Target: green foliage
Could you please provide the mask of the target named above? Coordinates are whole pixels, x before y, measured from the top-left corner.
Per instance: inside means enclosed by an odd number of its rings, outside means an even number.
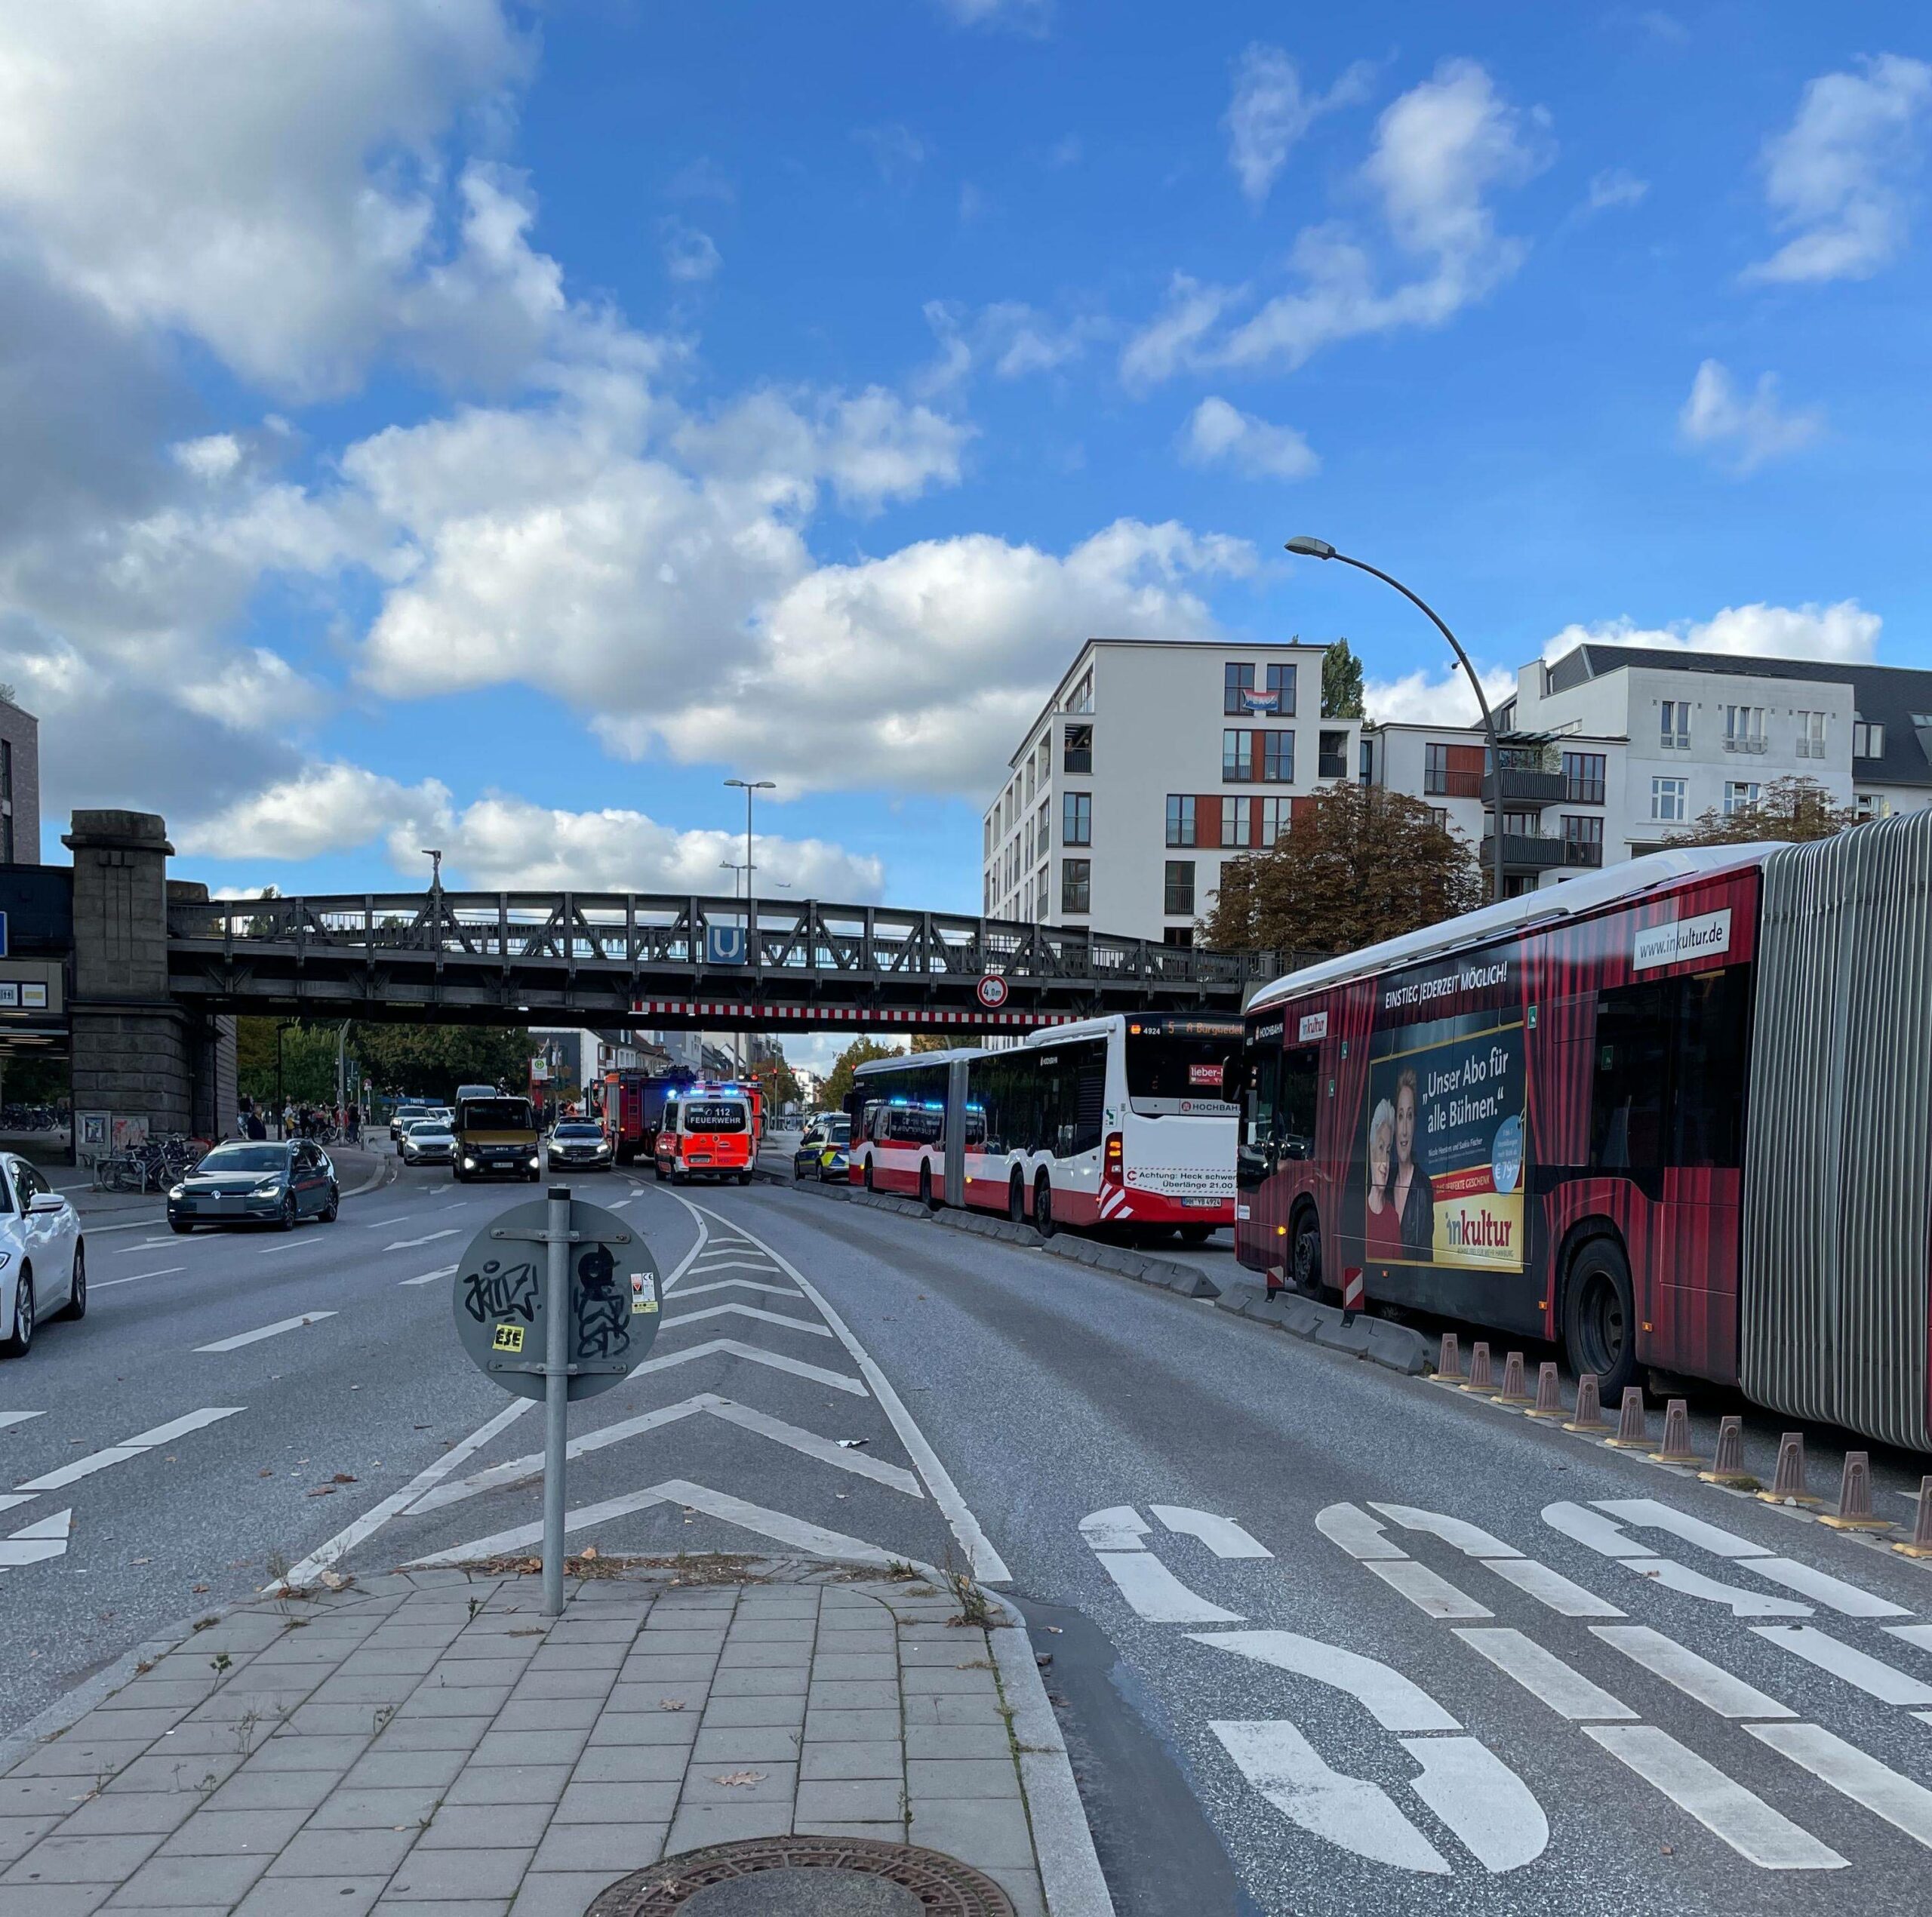
[[[367,1082],[382,1091],[450,1099],[460,1084],[487,1082],[519,1093],[526,1087],[532,1048],[529,1032],[523,1028],[371,1023],[352,1026],[347,1041],[348,1055],[360,1064]],[[286,1023],[281,1035],[281,1095],[291,1103],[328,1103],[337,1095],[337,1023]],[[266,1106],[276,1094],[276,1019],[245,1017],[237,1020],[237,1076],[238,1091]]]
[[[856,1040],[839,1054],[825,1082],[820,1102],[826,1109],[839,1110],[853,1088],[857,1067],[872,1060],[900,1055],[900,1048],[862,1038]]]
[[[290,1023],[281,1033],[281,1096],[291,1103],[332,1103],[336,1094],[338,1024]],[[270,1017],[242,1017],[236,1020],[238,1091],[266,1107],[276,1098],[276,1028],[282,1022]],[[225,1127],[232,1115],[223,1114],[221,1119]]]
[[[1321,716],[1325,718],[1361,718],[1365,716],[1363,667],[1345,638],[1336,639],[1324,654],[1321,677]]]

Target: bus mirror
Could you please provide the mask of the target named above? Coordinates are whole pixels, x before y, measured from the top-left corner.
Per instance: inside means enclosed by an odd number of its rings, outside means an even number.
[[[1243,1093],[1243,1063],[1240,1057],[1232,1057],[1223,1060],[1221,1071],[1220,1097],[1223,1102],[1238,1103]]]

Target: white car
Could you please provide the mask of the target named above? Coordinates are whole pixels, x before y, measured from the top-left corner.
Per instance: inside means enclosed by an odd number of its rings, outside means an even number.
[[[78,1319],[86,1312],[87,1290],[84,1246],[75,1209],[26,1160],[11,1154],[0,1153],[0,1358],[22,1357],[31,1346],[36,1325],[57,1316]]]

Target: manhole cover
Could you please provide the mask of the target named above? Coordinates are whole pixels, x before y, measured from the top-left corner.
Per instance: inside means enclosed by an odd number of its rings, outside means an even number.
[[[995,1882],[957,1860],[918,1847],[867,1839],[792,1837],[723,1845],[689,1852],[631,1875],[602,1892],[585,1917],[1014,1917],[1013,1906]]]

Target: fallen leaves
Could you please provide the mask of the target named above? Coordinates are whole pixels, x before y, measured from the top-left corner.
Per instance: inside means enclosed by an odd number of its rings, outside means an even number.
[[[333,1484],[325,1484],[309,1488],[305,1494],[307,1497],[312,1498],[334,1494],[337,1488]]]
[[[755,1770],[744,1770],[713,1777],[710,1781],[718,1785],[733,1787],[748,1787],[764,1780],[767,1774]]]
[[[687,1707],[685,1700],[665,1698],[659,1700],[659,1709],[669,1712],[681,1712]]]
[[[330,1482],[336,1485],[352,1484],[358,1481],[354,1475],[342,1472],[338,1472],[334,1474]]]

